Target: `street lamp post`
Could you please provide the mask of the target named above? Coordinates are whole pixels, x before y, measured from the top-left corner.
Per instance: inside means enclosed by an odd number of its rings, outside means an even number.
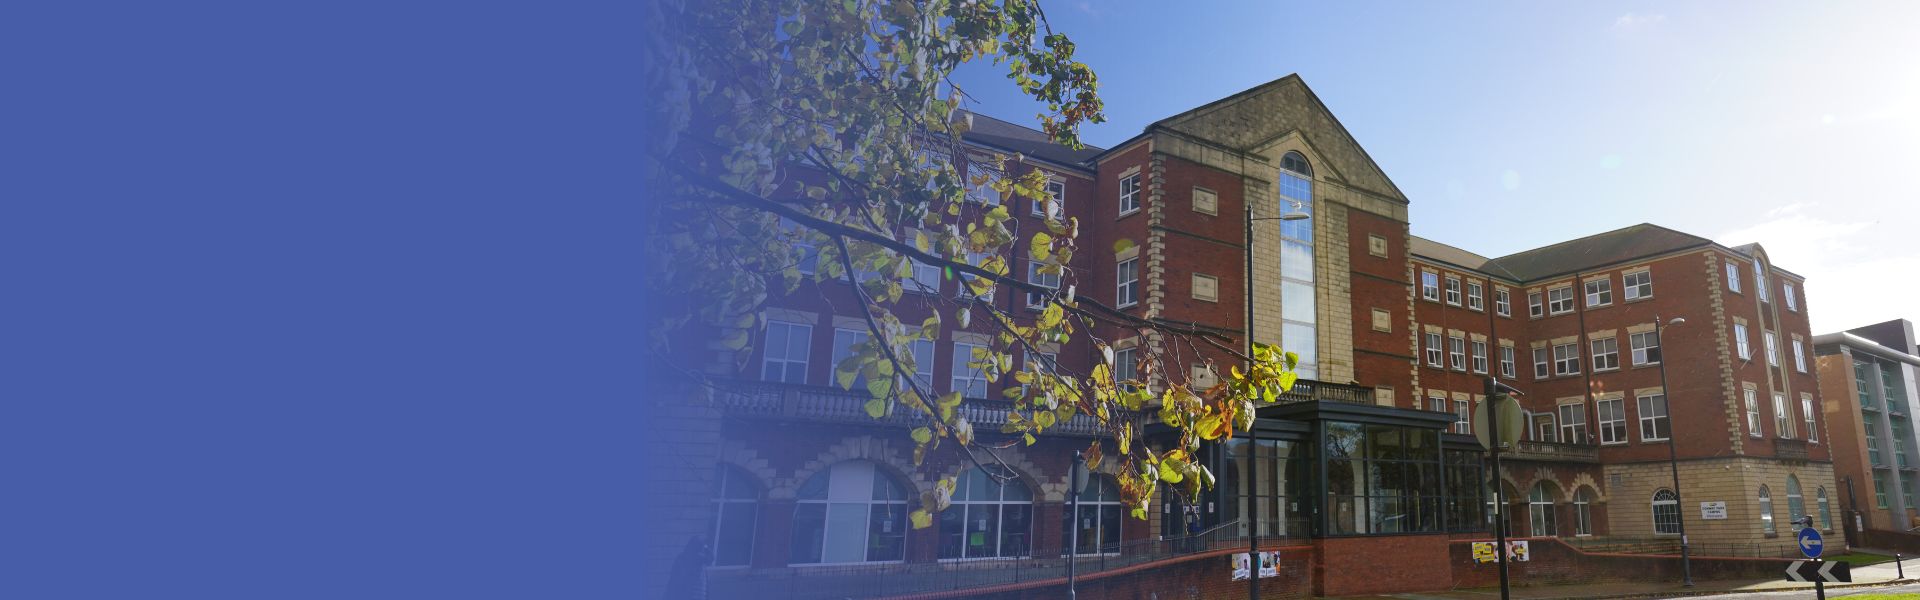
[[[1253,252],[1253,223],[1257,221],[1297,221],[1309,219],[1310,215],[1301,210],[1301,202],[1293,201],[1292,210],[1277,217],[1254,217],[1251,202],[1243,203],[1245,215],[1245,226],[1243,252],[1244,275],[1243,284],[1244,295],[1246,351],[1250,360],[1253,355],[1254,333]],[[1258,444],[1257,429],[1249,428],[1246,488],[1246,506],[1242,516],[1248,527],[1249,600],[1259,599],[1257,504],[1257,462]],[[1257,408],[1253,427],[1257,427]]]
[[[1068,534],[1070,538],[1070,550],[1067,566],[1068,589],[1067,598],[1072,600],[1076,598],[1076,569],[1078,558],[1079,516],[1077,510],[1079,497],[1088,484],[1090,474],[1082,451],[1075,450],[1070,476],[1070,488],[1068,528]]]
[[[1661,352],[1660,369],[1662,393],[1669,422],[1669,430],[1666,436],[1666,444],[1669,451],[1669,461],[1675,497],[1676,520],[1681,541],[1681,553],[1683,572],[1683,586],[1693,587],[1690,569],[1690,544],[1685,531],[1684,518],[1685,512],[1677,464],[1677,452],[1675,446],[1676,429],[1673,424],[1674,416],[1674,394],[1668,383],[1665,356],[1664,330],[1669,326],[1684,324],[1685,318],[1675,318],[1669,321],[1664,321],[1656,314],[1656,343]]]

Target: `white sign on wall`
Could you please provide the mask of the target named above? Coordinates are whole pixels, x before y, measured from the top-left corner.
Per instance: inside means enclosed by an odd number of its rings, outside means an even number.
[[[1727,519],[1727,504],[1723,501],[1715,501],[1713,502],[1700,502],[1701,519],[1705,520],[1723,520]]]

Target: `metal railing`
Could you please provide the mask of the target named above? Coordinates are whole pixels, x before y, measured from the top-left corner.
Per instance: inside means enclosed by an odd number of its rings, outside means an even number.
[[[717,568],[706,571],[706,587],[709,599],[822,600],[860,599],[943,592],[1064,579],[1067,575],[1067,551],[1057,546],[1036,549],[1021,557],[944,559],[932,562],[830,565],[803,565],[780,568]],[[1191,536],[1167,537],[1110,544],[1093,551],[1083,547],[1075,565],[1077,577],[1083,581],[1100,573],[1209,551],[1233,549],[1244,551],[1247,541],[1236,521]],[[1263,546],[1284,545],[1287,537],[1262,535]]]
[[[875,419],[866,412],[865,404],[871,398],[864,390],[850,391],[836,388],[760,381],[733,380],[720,383],[723,393],[718,395],[720,408],[733,417],[845,423],[914,426],[926,425],[929,417],[917,411],[900,407],[883,418]],[[975,426],[976,431],[993,431],[1005,424],[1013,410],[1011,404],[970,398],[957,411]],[[1055,435],[1086,436],[1105,435],[1108,430],[1094,415],[1078,414],[1070,419],[1056,423],[1048,432]],[[1113,411],[1109,417],[1134,423],[1137,432],[1145,416],[1134,411]]]
[[[1731,542],[1691,541],[1688,548],[1690,554],[1695,557],[1776,558],[1798,558],[1802,556],[1796,540],[1788,530],[1778,538],[1759,541]],[[1587,538],[1573,537],[1559,538],[1568,545],[1584,552],[1659,555],[1679,555],[1680,541],[1677,537],[1645,537],[1608,536]],[[1835,554],[1837,549],[1830,547],[1828,554]]]

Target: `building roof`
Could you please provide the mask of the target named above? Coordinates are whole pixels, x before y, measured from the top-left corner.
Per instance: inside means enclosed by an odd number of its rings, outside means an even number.
[[[1712,245],[1711,240],[1651,224],[1643,223],[1611,231],[1562,242],[1493,259],[1482,269],[1494,273],[1505,272],[1518,280],[1527,281],[1574,273],[1589,268],[1643,258],[1689,248]]]
[[[1512,275],[1503,271],[1488,271],[1488,264],[1492,259],[1449,245],[1417,236],[1410,236],[1409,250],[1411,254],[1425,258],[1487,273],[1494,276],[1512,277]]]
[[[973,117],[972,128],[962,137],[967,141],[1061,165],[1085,169],[1089,160],[1105,151],[1105,149],[1088,145],[1076,150],[1054,142],[1051,138],[1041,131],[978,113],[969,111]]]

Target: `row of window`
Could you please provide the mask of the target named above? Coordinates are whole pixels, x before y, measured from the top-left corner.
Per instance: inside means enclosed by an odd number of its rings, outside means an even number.
[[[909,489],[867,460],[841,461],[810,477],[796,493],[789,542],[789,564],[898,562],[905,559]],[[949,507],[940,513],[936,529],[940,560],[1031,556],[1034,533],[1034,492],[1003,466],[973,468],[960,476]],[[751,563],[763,490],[749,474],[724,464],[718,471],[711,525],[714,566],[744,566]],[[1078,498],[1076,512],[1063,510],[1061,524],[1076,537],[1080,554],[1117,553],[1121,539],[1121,507],[1117,484],[1104,476],[1094,476]]]
[[[1752,360],[1753,354],[1748,328],[1745,323],[1735,322],[1733,328],[1734,342],[1737,354],[1741,360]],[[1769,367],[1780,367],[1780,354],[1776,332],[1763,330],[1764,350]],[[1796,336],[1790,343],[1791,352],[1793,357],[1795,370],[1801,373],[1808,373],[1803,341]]]
[[[1761,302],[1771,302],[1770,291],[1766,278],[1766,270],[1761,260],[1756,258],[1751,261],[1756,291]],[[1728,290],[1735,293],[1743,293],[1741,279],[1741,266],[1731,260],[1725,264],[1726,284]],[[1783,281],[1781,289],[1783,304],[1788,311],[1798,312],[1798,304],[1795,287],[1791,282]]]
[[[1553,491],[1545,481],[1534,484],[1528,495],[1528,514],[1529,536],[1552,536],[1559,535],[1554,508]],[[1682,526],[1677,494],[1666,488],[1660,488],[1651,495],[1650,504],[1654,533],[1662,535],[1680,535]],[[1587,488],[1581,488],[1573,497],[1574,535],[1579,536],[1592,535],[1592,495]],[[1775,534],[1776,529],[1771,492],[1767,485],[1761,485],[1757,492],[1758,510],[1764,533]],[[1787,480],[1788,494],[1789,524],[1808,515],[1797,477],[1790,475]],[[1820,527],[1824,530],[1832,530],[1832,519],[1827,492],[1823,486],[1815,490]]]
[[[1772,397],[1772,408],[1775,432],[1778,437],[1791,439],[1796,437],[1796,420],[1786,394],[1781,392],[1773,392]],[[1762,415],[1758,398],[1758,389],[1746,388],[1743,392],[1747,426],[1751,437],[1763,437],[1762,424]],[[1799,420],[1805,423],[1806,439],[1809,443],[1818,443],[1818,428],[1816,424],[1816,413],[1811,394],[1802,392],[1799,404]],[[1873,450],[1873,441],[1870,436],[1868,447]]]
[[[813,325],[773,320],[768,323],[763,349],[761,380],[800,384],[812,383],[810,376]],[[984,373],[968,364],[978,359],[974,353],[986,351],[985,345],[956,341],[951,343],[949,357],[951,364],[950,387],[938,391],[934,385],[935,343],[928,340],[915,340],[910,346],[915,372],[911,375],[922,388],[933,392],[960,391],[966,398],[987,398],[987,380]],[[831,365],[836,365],[854,354],[854,349],[868,340],[868,331],[835,327],[833,335],[833,353]],[[856,379],[854,387],[862,387],[864,380]],[[1047,353],[1047,359],[1056,358],[1053,354]],[[1037,358],[1028,356],[1028,363]]]
[[[1429,301],[1442,302],[1457,307],[1462,306],[1475,311],[1484,311],[1485,296],[1483,283],[1476,280],[1466,280],[1454,275],[1441,275],[1431,271],[1422,271],[1421,288],[1422,298]],[[1506,287],[1496,286],[1494,292],[1495,313],[1501,316],[1510,316],[1511,311],[1510,293]]]

